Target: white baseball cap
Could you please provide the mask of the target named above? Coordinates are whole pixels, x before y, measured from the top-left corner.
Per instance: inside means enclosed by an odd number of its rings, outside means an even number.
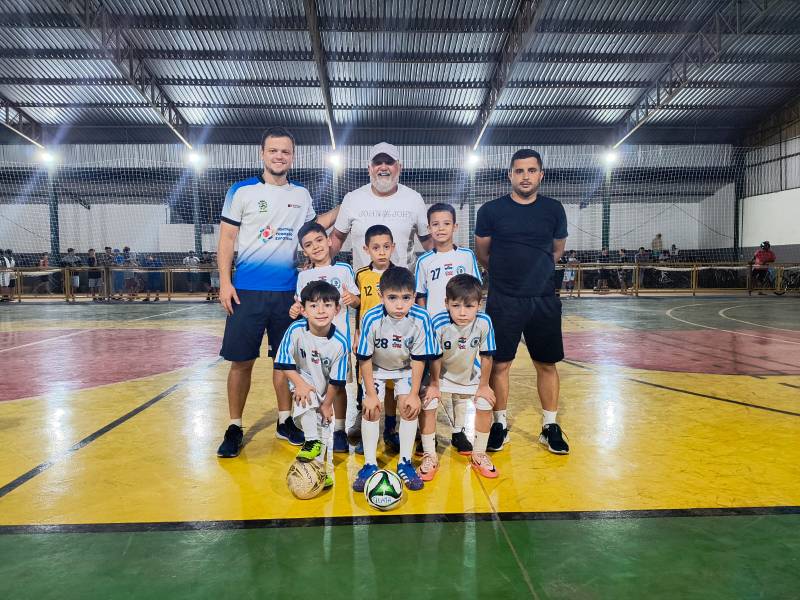
[[[400,161],[400,150],[395,146],[386,142],[382,142],[375,145],[371,148],[369,158],[370,162],[377,156],[381,154],[385,154],[397,161]]]

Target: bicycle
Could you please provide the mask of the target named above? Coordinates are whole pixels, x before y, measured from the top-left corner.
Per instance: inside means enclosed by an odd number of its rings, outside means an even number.
[[[782,279],[780,284],[774,292],[776,295],[781,296],[790,291],[800,292],[800,268],[796,268],[791,270],[784,270]]]

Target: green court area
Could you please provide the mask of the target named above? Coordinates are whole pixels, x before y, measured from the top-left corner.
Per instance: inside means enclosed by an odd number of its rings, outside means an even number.
[[[275,597],[376,598],[668,598],[728,599],[733,598],[797,598],[800,580],[800,514],[733,516],[654,516],[650,517],[406,523],[230,529],[238,523],[199,524],[200,530],[190,530],[191,524],[153,526],[153,530],[101,532],[102,526],[85,533],[10,533],[0,536],[0,575],[4,598],[18,600],[54,598],[271,598]]]

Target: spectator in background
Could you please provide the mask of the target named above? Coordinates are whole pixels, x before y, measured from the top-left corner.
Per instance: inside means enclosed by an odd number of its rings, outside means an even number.
[[[5,253],[5,257],[10,269],[14,269],[16,266],[16,259],[14,258],[13,249],[6,249]],[[15,271],[10,274],[10,279],[9,286],[12,298],[15,292],[17,283],[16,275]]]
[[[194,250],[190,250],[187,256],[183,259],[182,264],[190,270],[187,277],[188,281],[189,292],[194,293],[197,282],[198,270],[200,260],[196,255]]]
[[[79,272],[74,270],[77,267],[81,266],[82,262],[80,258],[75,253],[74,248],[68,248],[67,253],[68,254],[61,259],[62,266],[63,266],[70,270],[64,275],[69,278],[70,284],[67,296],[67,302],[75,302],[75,292],[80,287],[80,282]]]
[[[92,248],[88,249],[87,265],[90,269],[88,272],[88,285],[91,296],[93,302],[98,302],[103,301],[103,296],[100,290],[102,283],[102,271],[97,268],[100,264],[94,249]]]
[[[50,283],[50,273],[46,273],[39,276],[39,282],[34,290],[34,294],[39,294],[43,291],[48,294],[52,294]],[[49,260],[49,255],[45,252],[38,262],[38,267],[45,269],[50,269]]]
[[[11,250],[6,250],[4,254],[0,249],[0,302],[7,302],[13,300],[13,286],[11,285],[14,278],[12,269],[15,265]]]
[[[211,301],[211,280],[210,282],[212,261],[210,253],[207,251],[203,251],[200,258],[200,267],[202,270],[199,274],[199,279],[202,289],[207,292],[206,301]]]
[[[771,245],[769,241],[765,241],[760,244],[759,249],[755,252],[750,262],[752,269],[748,294],[751,294],[754,285],[758,282],[762,288],[768,282],[772,287],[774,284],[774,271],[769,265],[776,261],[776,255],[771,249]],[[758,294],[765,295],[762,289],[759,289]]]
[[[644,247],[640,247],[636,255],[634,260],[638,267],[638,286],[639,288],[643,287],[644,280],[644,276],[646,269],[645,264],[650,262],[650,257],[648,253]]]
[[[677,261],[679,260],[679,251],[676,245],[672,243],[670,250],[670,256],[672,260]]]
[[[617,270],[617,277],[620,288],[620,292],[623,294],[628,294],[627,272],[625,268],[619,267]],[[621,265],[627,262],[627,257],[626,250],[623,248],[618,250],[617,262]]]
[[[663,242],[661,233],[657,233],[653,239],[651,243],[651,249],[653,253],[657,256],[663,249]]]
[[[98,257],[98,265],[103,268],[106,285],[105,293],[104,294],[105,300],[110,301],[113,294],[113,279],[110,267],[115,266],[114,255],[110,246],[106,246],[102,255]]]
[[[124,289],[128,296],[127,301],[130,302],[134,301],[138,294],[138,280],[134,269],[139,266],[137,254],[131,251],[130,247],[126,246],[123,249],[123,266],[132,267],[132,269],[123,271]]]
[[[564,271],[564,285],[568,293],[568,297],[572,299],[575,281],[577,272],[575,267],[579,263],[576,252],[575,250],[571,250],[566,259],[566,267]]]
[[[605,268],[601,268],[598,270],[599,276],[595,289],[596,292],[608,291],[608,286],[609,270]],[[609,255],[609,251],[607,247],[603,247],[597,259],[597,263],[605,264],[610,263],[611,259]]]
[[[211,254],[211,267],[209,296],[211,301],[217,301],[219,297],[220,277],[218,267],[216,254]]]
[[[124,273],[120,270],[115,270],[113,273],[113,287],[112,289],[114,300],[123,300],[124,284]],[[119,249],[115,248],[113,251],[112,266],[118,269],[124,265],[125,259]]]
[[[163,260],[151,254],[146,256],[143,265],[149,270],[145,278],[145,288],[146,296],[142,302],[150,302],[151,291],[154,294],[154,302],[160,301],[160,292],[162,291],[163,279],[163,273],[159,270],[164,268]]]

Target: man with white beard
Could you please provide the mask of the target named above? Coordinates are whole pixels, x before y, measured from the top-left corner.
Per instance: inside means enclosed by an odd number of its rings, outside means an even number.
[[[415,232],[424,249],[428,250],[434,245],[429,233],[426,207],[422,196],[414,190],[399,183],[402,166],[398,147],[382,141],[370,149],[368,168],[371,182],[346,194],[340,206],[331,236],[331,255],[336,256],[348,235],[352,233],[353,264],[357,282],[366,279],[373,280],[377,283],[383,271],[374,266],[367,251],[365,236],[367,230],[374,225],[384,225],[391,231],[394,247],[389,264],[414,269],[413,238]],[[399,453],[399,437],[396,428],[396,404],[392,394],[387,392],[385,403],[384,442],[389,450]],[[359,386],[356,401],[357,415],[355,423],[347,436],[354,442],[360,435],[362,387],[358,376]],[[372,285],[363,287],[359,285],[362,290],[362,307],[367,305],[368,301],[363,295]],[[378,289],[369,289],[368,293],[376,296]],[[361,325],[356,321],[356,340]]]
[[[419,193],[399,183],[402,166],[398,147],[382,141],[371,148],[368,167],[371,182],[349,193],[343,199],[331,237],[332,255],[337,255],[348,235],[352,233],[353,267],[355,271],[370,264],[370,259],[363,245],[365,232],[370,226],[379,224],[388,226],[394,238],[395,248],[391,258],[393,264],[405,267],[413,267],[414,262],[413,247],[413,237],[415,232],[426,251],[433,245],[429,234],[426,209],[423,199]]]

